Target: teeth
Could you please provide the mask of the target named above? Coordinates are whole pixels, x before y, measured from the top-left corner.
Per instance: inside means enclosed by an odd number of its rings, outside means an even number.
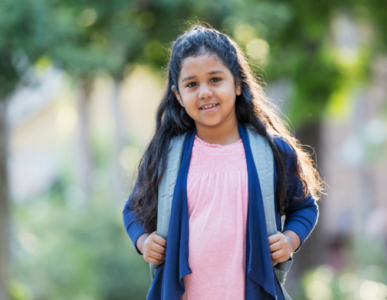
[[[216,104],[211,105],[202,107],[202,109],[205,109],[210,108],[216,106]]]

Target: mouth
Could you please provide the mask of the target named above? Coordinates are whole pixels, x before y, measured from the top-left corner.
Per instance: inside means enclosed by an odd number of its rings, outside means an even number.
[[[220,104],[218,102],[217,104],[213,104],[201,107],[201,108],[198,109],[202,110],[208,110],[212,109]]]

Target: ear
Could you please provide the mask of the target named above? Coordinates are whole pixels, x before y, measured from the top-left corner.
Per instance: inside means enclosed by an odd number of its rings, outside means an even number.
[[[238,79],[236,83],[236,94],[237,96],[241,95],[242,91],[242,82]]]
[[[184,107],[183,103],[181,99],[180,95],[176,89],[176,88],[173,84],[171,88],[179,102],[180,102],[181,106]]]

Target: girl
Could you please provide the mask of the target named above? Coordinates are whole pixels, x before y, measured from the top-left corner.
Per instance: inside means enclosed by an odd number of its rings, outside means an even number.
[[[317,223],[319,211],[316,203],[322,190],[322,182],[309,155],[303,151],[302,145],[289,133],[276,108],[265,96],[262,88],[256,81],[243,53],[236,43],[227,36],[213,29],[194,24],[190,29],[177,39],[173,46],[168,71],[168,81],[166,90],[157,112],[156,132],[139,164],[137,181],[123,209],[123,219],[126,230],[137,250],[148,263],[160,264],[150,288],[147,299],[184,300],[231,299],[285,299],[271,264],[292,260],[292,254],[298,251]],[[251,149],[246,134],[245,125],[252,126],[257,133],[265,137],[272,148],[275,164],[275,195],[276,217],[278,232],[268,238],[262,210],[262,196],[256,190],[258,180],[251,156]],[[168,242],[156,233],[158,185],[165,170],[169,143],[172,138],[186,133],[183,157],[173,198]],[[284,227],[281,233],[281,216],[286,216]]]

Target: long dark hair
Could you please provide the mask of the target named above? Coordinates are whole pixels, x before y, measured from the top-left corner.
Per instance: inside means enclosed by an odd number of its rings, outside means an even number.
[[[318,201],[322,188],[322,182],[317,171],[313,168],[313,162],[309,154],[303,150],[302,145],[289,132],[280,116],[278,108],[266,96],[262,87],[254,76],[252,71],[243,52],[235,42],[228,36],[214,29],[198,24],[194,24],[174,42],[167,71],[168,76],[167,85],[161,102],[157,110],[155,134],[140,161],[138,167],[137,186],[132,195],[132,208],[137,214],[146,230],[152,232],[157,229],[158,186],[165,169],[169,143],[172,138],[195,128],[195,121],[186,113],[185,108],[181,106],[171,88],[173,84],[178,90],[178,80],[183,60],[188,57],[194,57],[205,53],[217,56],[232,73],[235,81],[239,79],[242,83],[242,93],[235,100],[237,120],[242,124],[251,124],[258,134],[266,137],[273,151],[275,163],[277,167],[278,179],[276,193],[277,208],[282,216],[286,212],[286,206],[285,202],[287,187],[286,165],[284,155],[287,155],[273,141],[273,135],[278,135],[288,143],[297,155],[297,163],[293,171],[298,178],[302,180],[304,187],[304,198],[310,191]]]

